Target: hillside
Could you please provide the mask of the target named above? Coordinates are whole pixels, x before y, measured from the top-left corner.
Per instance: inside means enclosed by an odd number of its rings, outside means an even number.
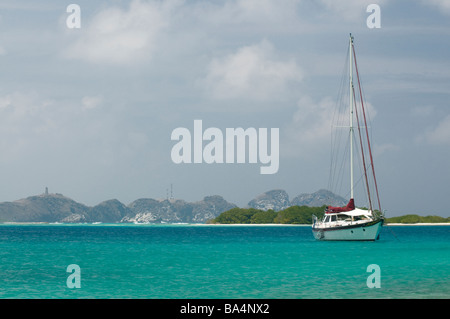
[[[86,221],[90,208],[60,194],[47,194],[34,196],[12,202],[8,202],[0,203],[0,221],[5,222],[61,222],[82,222]]]
[[[291,201],[285,190],[277,189],[261,194],[252,199],[245,208],[240,208],[229,202],[219,195],[207,196],[200,201],[190,202],[180,199],[167,199],[161,200],[149,198],[138,199],[126,205],[115,199],[106,200],[92,207],[77,202],[61,194],[51,194],[47,193],[29,197],[11,202],[0,203],[0,222],[85,223],[205,223],[209,221],[216,223],[294,223],[311,224],[311,215],[322,216],[325,206],[332,205],[341,206],[346,204],[346,200],[326,190],[320,190],[311,194],[300,194]],[[404,216],[388,218],[387,223],[438,223],[450,222],[450,218],[431,216],[406,215]]]
[[[248,207],[267,211],[268,210],[280,211],[292,206],[301,206],[318,207],[326,205],[327,206],[344,206],[349,201],[327,190],[322,189],[313,193],[304,193],[294,197],[292,201],[289,200],[289,197],[286,191],[279,189],[275,190],[272,190],[259,195],[248,203]]]
[[[207,196],[201,201],[191,203],[183,200],[168,199],[160,201],[152,199],[139,199],[133,202],[128,206],[130,213],[123,217],[119,222],[148,223],[204,223],[208,220],[217,216],[221,213],[237,206],[228,202],[221,197],[217,196]]]
[[[220,196],[207,196],[203,200],[195,202],[189,202],[174,199],[158,200],[148,198],[138,199],[127,206],[116,199],[107,200],[93,207],[83,205],[61,194],[46,194],[33,196],[11,202],[0,203],[0,222],[32,222],[55,223],[92,223],[96,222],[109,223],[203,223],[236,206],[226,201]]]

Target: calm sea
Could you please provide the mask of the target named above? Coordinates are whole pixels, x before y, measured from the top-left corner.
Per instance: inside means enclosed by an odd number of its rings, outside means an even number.
[[[118,298],[187,299],[260,298],[290,299],[306,298],[450,298],[450,226],[384,226],[379,242],[320,242],[313,239],[310,227],[294,226],[230,226],[208,225],[0,225],[0,298]],[[376,273],[380,288],[368,288],[368,277]],[[68,277],[81,284],[81,288],[69,288],[67,282]],[[72,264],[79,265],[80,273],[67,272],[67,267]],[[377,265],[380,269],[373,273],[367,269],[369,265]]]

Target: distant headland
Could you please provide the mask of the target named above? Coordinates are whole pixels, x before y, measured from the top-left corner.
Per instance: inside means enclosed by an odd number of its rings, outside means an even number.
[[[51,193],[45,187],[45,193],[10,202],[0,202],[0,223],[151,223],[230,224],[311,224],[312,213],[320,217],[327,205],[340,206],[347,204],[345,199],[327,190],[322,190],[309,194],[301,194],[290,200],[286,191],[277,189],[266,192],[249,201],[246,208],[240,208],[218,195],[206,196],[201,201],[190,202],[180,199],[169,198],[164,199],[140,198],[126,205],[115,199],[106,200],[92,207],[87,206],[61,194]],[[438,216],[430,216],[406,215],[404,216],[388,218],[387,223],[413,224],[418,223],[450,223],[450,219]]]

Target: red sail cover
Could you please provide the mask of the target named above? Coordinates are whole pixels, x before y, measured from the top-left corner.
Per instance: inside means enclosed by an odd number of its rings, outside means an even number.
[[[351,198],[348,203],[345,207],[336,207],[328,206],[327,209],[327,213],[332,213],[345,212],[350,211],[355,209],[354,200],[355,199]]]

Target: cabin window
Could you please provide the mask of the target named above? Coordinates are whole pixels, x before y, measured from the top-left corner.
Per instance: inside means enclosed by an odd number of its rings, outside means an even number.
[[[331,217],[331,221],[336,221],[336,215],[332,215]]]
[[[325,221],[325,223],[329,222],[330,216],[326,216],[324,223]]]

